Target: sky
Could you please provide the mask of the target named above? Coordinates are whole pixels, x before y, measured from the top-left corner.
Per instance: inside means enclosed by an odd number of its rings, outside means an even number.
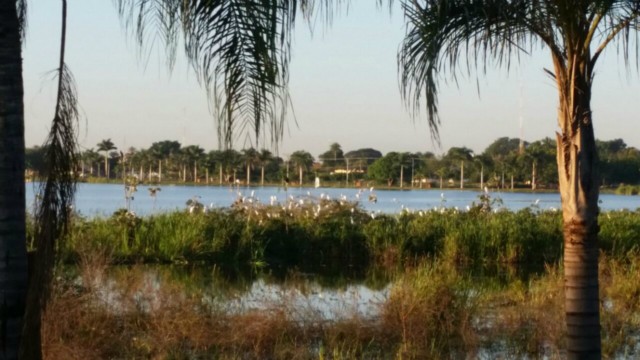
[[[297,150],[306,150],[316,157],[336,141],[346,151],[370,147],[384,152],[397,151],[445,153],[451,146],[465,146],[479,153],[500,136],[523,137],[527,142],[553,136],[557,128],[557,97],[554,83],[542,70],[552,66],[548,54],[544,49],[515,61],[509,70],[489,68],[487,72],[465,74],[452,81],[450,74],[441,74],[439,105],[441,120],[439,145],[431,139],[425,116],[413,118],[402,102],[398,82],[396,55],[405,31],[401,9],[378,9],[373,0],[353,0],[348,10],[343,10],[330,27],[316,26],[313,33],[300,21],[295,30],[290,71],[290,88],[295,116],[289,116],[284,138],[278,148],[279,155],[285,157]],[[141,59],[135,41],[124,32],[112,2],[103,0],[69,0],[66,60],[76,80],[82,116],[77,137],[82,149],[94,148],[101,140],[109,138],[121,149],[149,147],[155,141],[176,140],[185,145],[197,144],[207,150],[218,149],[216,127],[209,111],[207,96],[181,55],[172,73],[168,71],[162,47],[157,45],[147,60]],[[58,62],[60,30],[60,1],[30,0],[28,35],[23,54],[25,91],[25,134],[27,146],[42,145],[53,117],[56,89],[51,74]],[[597,68],[592,99],[596,137],[603,140],[622,138],[628,145],[640,148],[637,103],[640,99],[640,77],[634,63],[628,71],[615,45],[604,53]],[[242,136],[233,147],[240,149],[250,144]]]

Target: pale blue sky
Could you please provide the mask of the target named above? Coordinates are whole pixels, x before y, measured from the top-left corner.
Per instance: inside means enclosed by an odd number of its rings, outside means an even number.
[[[438,148],[431,140],[425,118],[414,123],[402,104],[398,87],[396,53],[404,33],[402,14],[397,8],[391,17],[387,11],[377,9],[373,0],[354,0],[347,14],[337,17],[330,29],[316,29],[313,37],[301,22],[295,33],[291,71],[291,92],[298,125],[291,120],[279,151],[282,157],[302,148],[316,156],[326,150],[332,142],[339,142],[345,151],[371,146],[385,153],[389,151],[432,151],[440,154],[452,146],[467,146],[479,152],[499,136],[520,137],[520,117],[524,121],[523,136],[530,141],[553,135],[556,128],[556,91],[553,83],[542,69],[551,65],[546,52],[540,51],[532,57],[525,56],[509,70],[493,70],[479,77],[480,97],[477,92],[475,76],[458,78],[458,84],[442,82],[440,97],[442,124],[440,131],[442,147]],[[69,0],[67,62],[76,78],[84,118],[81,123],[79,141],[84,148],[94,147],[102,139],[111,138],[118,147],[148,147],[152,142],[166,139],[177,140],[186,145],[197,144],[208,150],[217,148],[216,128],[208,111],[206,95],[181,57],[172,75],[167,72],[161,48],[153,53],[146,67],[138,58],[135,43],[123,33],[111,0]],[[43,142],[54,110],[55,87],[48,72],[56,66],[60,28],[60,2],[51,0],[30,0],[29,31],[24,55],[26,141],[29,147]],[[637,106],[640,96],[640,80],[635,67],[628,73],[613,46],[605,55],[598,67],[592,102],[597,137],[601,139],[623,138],[630,146],[640,147]],[[242,148],[244,144],[240,139],[235,148]]]

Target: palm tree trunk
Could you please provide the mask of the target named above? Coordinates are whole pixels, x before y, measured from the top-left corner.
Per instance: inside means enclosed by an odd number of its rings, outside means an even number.
[[[534,161],[532,164],[532,175],[531,188],[532,190],[536,190],[537,186],[536,181],[536,164]]]
[[[109,176],[108,161],[108,155],[109,154],[105,153],[104,171],[105,176],[108,180]]]
[[[219,185],[222,185],[223,179],[223,169],[221,165],[219,168]]]
[[[0,358],[9,359],[16,359],[18,355],[27,288],[27,261],[25,224],[24,147],[24,112],[21,46],[18,20],[15,1],[0,1],[0,230],[0,267],[0,303],[2,307],[0,314],[0,341],[3,345],[0,349]]]
[[[303,168],[301,167],[299,167],[299,186],[302,187],[303,181]]]
[[[158,162],[158,174],[159,182],[163,181],[162,180],[162,161],[161,158]]]
[[[559,185],[562,202],[564,245],[565,306],[567,333],[567,358],[572,359],[599,359],[601,355],[598,270],[598,206],[599,184],[597,170],[597,153],[593,131],[588,90],[575,91],[585,95],[585,99],[575,99],[580,95],[574,95],[573,103],[578,104],[570,113],[559,110],[559,118],[562,122],[563,134],[557,134],[557,160],[559,172]]]
[[[193,178],[194,183],[197,183],[197,162],[194,162],[194,180]]]
[[[401,166],[400,177],[400,187],[402,190],[403,186],[403,172],[404,166]]]
[[[480,179],[480,188],[481,190],[484,189],[484,179],[483,172],[484,168],[482,164],[481,166]]]
[[[250,181],[251,171],[250,164],[247,163],[247,168],[246,175],[247,173],[246,181],[246,185],[249,186],[250,186]]]
[[[460,184],[460,189],[463,189],[464,187],[464,161],[461,161]]]
[[[264,166],[262,166],[261,169],[261,186],[264,186],[264,174],[265,174],[264,170]]]

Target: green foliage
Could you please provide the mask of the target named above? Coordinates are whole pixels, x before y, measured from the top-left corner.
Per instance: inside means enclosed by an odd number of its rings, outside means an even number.
[[[436,261],[426,263],[414,270],[409,271],[398,280],[391,289],[389,298],[382,307],[382,324],[387,329],[389,338],[398,345],[397,358],[445,358],[464,349],[474,342],[474,335],[470,323],[478,304],[478,296],[474,297],[470,279],[461,276],[454,266]]]
[[[599,238],[600,248],[612,256],[621,257],[633,252],[638,253],[640,250],[640,211],[614,211],[601,214],[599,218],[600,229]]]
[[[561,213],[527,209],[516,211],[484,211],[482,202],[466,212],[443,208],[437,211],[404,212],[398,215],[370,215],[353,203],[323,200],[319,203],[302,201],[285,205],[269,206],[241,203],[230,209],[205,212],[175,212],[140,218],[125,210],[120,210],[108,219],[86,219],[74,216],[66,254],[68,259],[74,259],[81,244],[110,249],[116,261],[125,262],[137,261],[166,262],[218,261],[238,264],[271,265],[304,268],[320,264],[329,265],[364,265],[371,259],[379,259],[381,255],[391,252],[406,260],[424,256],[445,259],[453,263],[484,264],[540,264],[557,262],[562,254]],[[600,217],[600,246],[604,252],[619,257],[639,250],[640,217],[638,212],[604,212]]]

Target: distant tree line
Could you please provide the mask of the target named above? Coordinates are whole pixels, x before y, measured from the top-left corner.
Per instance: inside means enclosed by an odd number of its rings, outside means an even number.
[[[82,179],[121,179],[134,176],[138,181],[151,183],[168,182],[259,185],[286,181],[291,184],[310,183],[317,177],[323,181],[352,186],[380,185],[404,187],[448,187],[487,186],[493,188],[523,188],[540,189],[557,187],[556,145],[554,140],[547,138],[532,142],[522,142],[516,138],[500,137],[479,154],[465,147],[453,147],[441,155],[428,152],[390,152],[384,155],[378,150],[367,148],[344,152],[338,143],[332,143],[327,151],[319,155],[317,161],[309,152],[302,150],[293,152],[286,160],[266,149],[218,150],[206,151],[198,145],[183,146],[180,142],[169,140],[155,142],[147,149],[129,148],[125,150],[118,149],[109,138],[99,142],[94,149],[87,149],[80,154],[77,170]],[[624,184],[640,184],[640,150],[628,146],[621,138],[608,141],[597,141],[600,157],[599,166],[602,185],[614,187]],[[44,147],[26,148],[27,177],[35,177],[44,165]]]

